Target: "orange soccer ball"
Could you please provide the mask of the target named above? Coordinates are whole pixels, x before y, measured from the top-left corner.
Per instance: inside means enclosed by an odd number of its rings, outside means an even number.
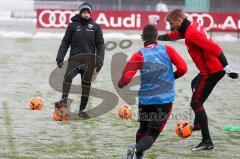
[[[122,106],[120,106],[118,110],[118,115],[122,118],[126,119],[130,119],[132,116],[132,108],[128,106],[124,105]]]
[[[29,106],[31,110],[41,110],[43,106],[43,101],[39,98],[38,97],[36,98],[31,99],[30,103],[29,101]]]
[[[192,128],[191,123],[187,120],[180,120],[177,125],[175,129],[176,135],[181,138],[185,138],[189,137],[192,133]]]

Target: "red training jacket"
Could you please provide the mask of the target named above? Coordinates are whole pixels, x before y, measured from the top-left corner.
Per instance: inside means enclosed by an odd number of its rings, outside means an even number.
[[[185,33],[185,37],[179,32],[176,30],[172,32],[171,31],[168,35],[171,40],[176,40],[185,38],[185,42],[188,51],[195,64],[199,70],[202,75],[208,75],[217,72],[222,71],[223,67],[218,58],[218,57],[222,51],[222,49],[214,42],[208,37],[207,33],[203,27],[199,24],[198,23],[193,21],[187,28]]]

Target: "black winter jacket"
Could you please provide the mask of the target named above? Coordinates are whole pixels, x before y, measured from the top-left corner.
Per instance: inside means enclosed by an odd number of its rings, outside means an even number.
[[[104,46],[104,42],[103,35],[101,27],[90,19],[91,20],[87,20],[83,19],[79,14],[71,18],[72,22],[70,23],[69,24],[67,28],[61,44],[59,48],[57,56],[56,61],[63,61],[69,47],[71,45],[70,53],[70,57],[81,53],[92,53],[97,55],[101,60],[96,63],[98,64],[102,64],[104,59],[105,50]]]

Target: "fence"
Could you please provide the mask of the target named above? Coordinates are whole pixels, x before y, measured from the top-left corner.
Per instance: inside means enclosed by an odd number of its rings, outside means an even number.
[[[137,10],[144,11],[157,11],[159,6],[161,6],[157,4],[163,4],[167,6],[168,10],[170,10],[174,8],[182,8],[188,11],[201,12],[207,12],[206,8],[208,8],[208,12],[213,12],[236,13],[240,13],[240,0],[185,0],[86,0],[90,3],[93,4],[95,9],[100,10],[129,10],[133,11]],[[62,0],[35,0],[34,3],[34,7],[37,8],[44,8],[67,9],[77,9],[78,7],[82,2],[83,1],[75,0],[70,0],[66,1]],[[199,7],[201,6],[206,6],[204,7]]]

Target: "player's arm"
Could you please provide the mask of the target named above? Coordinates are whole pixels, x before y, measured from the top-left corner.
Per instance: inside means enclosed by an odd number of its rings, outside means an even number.
[[[166,44],[166,49],[168,54],[171,61],[174,65],[176,68],[176,72],[175,70],[174,75],[175,79],[176,79],[184,75],[187,71],[187,65],[183,58],[180,55],[175,49],[170,46],[167,46]]]
[[[176,30],[173,31],[167,34],[159,35],[158,40],[161,41],[173,41],[181,39],[185,38],[184,37],[181,33]]]
[[[121,88],[122,88],[128,84],[134,76],[138,70],[142,68],[143,62],[143,58],[141,52],[138,52],[134,54],[133,55],[127,63],[122,73],[122,75],[118,83],[118,87]]]
[[[228,64],[228,62],[223,52],[222,51],[218,57],[219,60],[224,68],[224,70],[229,77],[235,79],[239,77],[239,73],[231,68]]]
[[[96,56],[97,54],[96,64],[97,68],[96,66],[96,72],[99,72],[103,64],[105,52],[105,48],[103,35],[102,30],[100,26],[101,25],[97,25],[97,30],[95,35],[96,35],[95,43],[96,47]]]
[[[164,35],[159,35],[158,40],[161,41],[171,41],[170,36],[169,38],[168,34],[162,34]]]
[[[71,43],[72,35],[72,23],[70,23],[67,28],[65,34],[63,38],[60,46],[58,52],[56,60],[57,62],[61,62],[59,61],[63,62],[64,58]]]

